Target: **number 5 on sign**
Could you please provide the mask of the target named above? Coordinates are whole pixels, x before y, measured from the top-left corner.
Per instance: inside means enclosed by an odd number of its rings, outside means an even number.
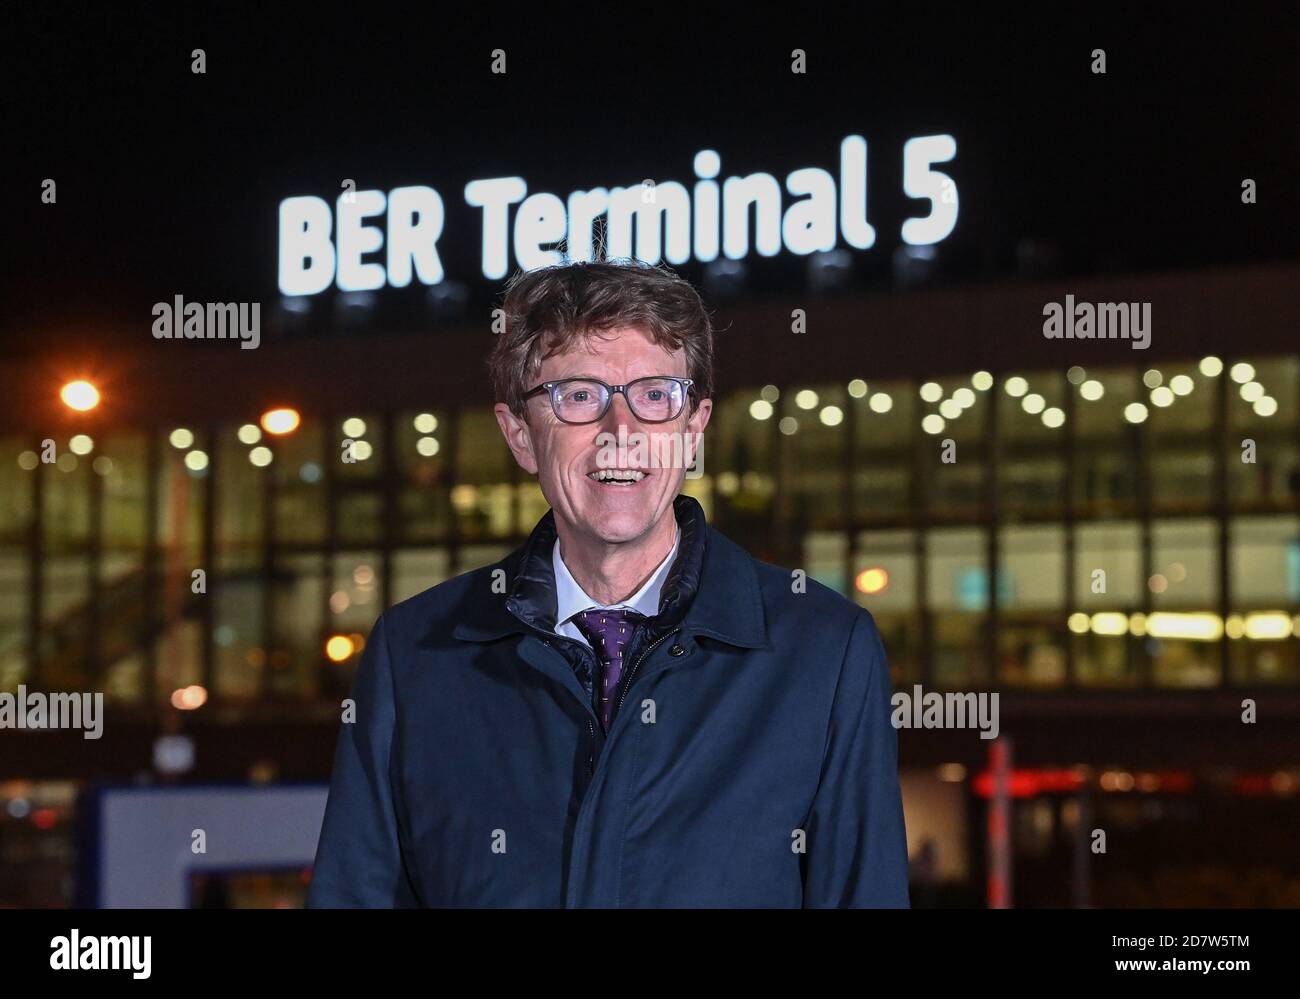
[[[932,208],[929,216],[909,219],[903,223],[901,234],[906,243],[914,245],[933,244],[946,238],[954,229],[958,215],[959,201],[956,185],[951,177],[931,168],[933,164],[951,161],[956,156],[956,141],[950,134],[912,138],[905,143],[903,152],[904,168],[903,184],[905,193],[912,198],[931,200]]]

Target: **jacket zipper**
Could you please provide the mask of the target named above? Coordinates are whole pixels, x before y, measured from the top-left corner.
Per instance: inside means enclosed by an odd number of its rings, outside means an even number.
[[[676,629],[661,636],[650,644],[635,661],[625,680],[622,693],[615,709],[615,714],[619,713],[630,689],[637,670],[641,664],[653,651],[657,647],[669,638],[677,635],[681,629]],[[592,776],[594,772],[594,753],[596,742],[594,724],[589,717],[587,721],[589,733],[588,775]],[[551,645],[550,639],[546,639],[544,644]]]
[[[630,689],[637,669],[644,660],[656,647],[667,639],[678,634],[678,629],[661,636],[648,646],[634,664],[628,674],[624,685],[623,692],[617,704],[615,714],[620,711]]]

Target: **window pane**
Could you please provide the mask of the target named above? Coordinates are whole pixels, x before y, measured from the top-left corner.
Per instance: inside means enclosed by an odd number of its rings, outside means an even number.
[[[396,465],[399,482],[399,538],[409,541],[447,540],[450,528],[450,468],[444,441],[448,425],[446,413],[442,410],[402,413],[397,419],[394,440]]]
[[[999,607],[1007,611],[1053,611],[1058,618],[1065,605],[1065,530],[1058,525],[1026,526],[1004,527],[1000,533],[1000,557],[1005,578],[999,590]]]
[[[804,552],[800,565],[812,579],[847,596],[848,592],[847,570],[848,538],[841,532],[827,532],[809,532],[803,536]]]
[[[474,569],[493,564],[501,559],[512,551],[508,546],[480,545],[472,545],[461,548],[456,573],[463,573]]]
[[[17,438],[2,438],[0,442],[0,691],[12,691],[28,679],[27,624],[30,586],[27,534],[33,513],[32,504],[34,478],[40,469],[36,453]]]
[[[1263,511],[1286,509],[1300,498],[1300,449],[1297,445],[1297,424],[1298,420],[1297,385],[1300,381],[1300,359],[1290,358],[1254,359],[1232,363],[1224,374],[1230,429],[1227,458],[1230,491],[1235,508]]]
[[[1005,582],[1000,593],[999,668],[1002,681],[1013,684],[1053,686],[1063,684],[1066,678],[1065,581],[1066,576],[1064,527],[1045,526],[1009,526],[1000,532],[1000,556]]]
[[[326,449],[338,455],[336,470],[337,506],[336,531],[341,544],[370,544],[378,542],[384,534],[384,504],[381,490],[382,466],[384,458],[383,426],[377,413],[350,414],[331,423],[332,435],[326,439]]]
[[[934,623],[933,683],[940,686],[980,685],[988,681],[987,649],[984,642],[989,593],[986,531],[978,528],[950,528],[932,530],[927,539],[927,596]]]
[[[997,501],[1005,510],[1060,515],[1064,509],[1065,467],[1065,424],[1064,395],[1067,382],[1061,375],[1040,373],[1004,379],[997,395],[1001,454]]]
[[[99,605],[96,616],[100,662],[104,675],[103,687],[107,698],[117,701],[141,702],[146,694],[145,661],[140,649],[150,611],[144,573],[145,538],[148,526],[146,497],[147,475],[146,439],[143,434],[106,434],[101,451],[93,460],[92,468],[101,480],[102,551],[100,556]]]
[[[1150,414],[1147,427],[1151,472],[1152,504],[1157,510],[1188,512],[1209,510],[1215,498],[1216,401],[1215,394],[1217,380],[1200,374],[1197,364],[1189,363],[1164,364],[1145,369],[1142,376],[1142,385]]]
[[[315,420],[306,420],[293,434],[277,439],[275,445],[275,458],[269,468],[274,491],[274,530],[277,544],[324,544],[327,528],[326,474],[322,463],[326,458],[323,426]],[[330,451],[328,458],[332,459],[336,456]]]
[[[842,387],[822,384],[791,389],[782,400],[782,418],[779,426],[782,445],[782,473],[787,483],[783,516],[795,533],[811,530],[827,530],[845,527],[845,409],[847,394]]]
[[[913,488],[918,415],[914,412],[919,401],[913,386],[908,382],[868,383],[859,379],[849,385],[849,405],[855,425],[855,468],[853,484],[853,515],[860,522],[914,516]]]
[[[1295,516],[1236,517],[1230,527],[1231,586],[1230,615],[1228,621],[1230,672],[1233,683],[1300,683],[1300,523]]]
[[[267,659],[267,651],[262,642],[264,588],[257,554],[251,553],[245,556],[233,556],[223,559],[221,579],[213,595],[215,660],[214,695],[224,700],[251,700],[261,696],[261,682]]]
[[[1216,522],[1207,518],[1171,521],[1159,521],[1153,524],[1153,569],[1148,585],[1152,592],[1152,605],[1156,608],[1212,611],[1218,607],[1219,584],[1217,528]]]
[[[519,483],[516,488],[518,502],[519,516],[516,527],[517,534],[524,536],[530,533],[550,508],[535,478],[527,477],[524,481]]]
[[[325,631],[329,639],[344,639],[348,644],[336,642],[328,648],[336,650],[321,660],[323,673],[321,681],[322,693],[331,698],[349,690],[366,641],[383,609],[380,603],[379,585],[380,563],[379,553],[374,551],[356,551],[335,554],[332,563],[332,577],[328,602],[329,614]]]
[[[170,704],[175,693],[187,687],[200,684],[202,679],[202,650],[203,632],[201,624],[197,619],[181,618],[171,618],[171,623],[155,643],[155,654],[158,665],[158,676],[156,688],[157,702],[163,705]]]
[[[65,439],[56,442],[57,462],[40,465],[35,473],[43,476],[43,575],[41,589],[41,686],[51,690],[87,690],[94,681],[87,671],[95,637],[89,603],[91,584],[90,542],[92,533],[90,495],[92,470],[90,456],[76,454]]]
[[[1139,610],[1144,602],[1140,525],[1133,521],[1079,524],[1076,528],[1076,559],[1075,598],[1080,607],[1091,612],[1108,610],[1129,612]]]
[[[234,428],[223,428],[218,434],[215,445],[216,457],[216,489],[215,532],[218,551],[227,554],[251,554],[260,550],[264,541],[264,491],[267,478],[282,471],[275,468],[285,442],[277,439],[274,443],[275,455],[271,466],[257,467],[249,459],[250,447],[239,440]]]
[[[1131,635],[1129,623],[1131,615],[1139,613],[1145,604],[1145,582],[1142,578],[1141,526],[1132,520],[1078,525],[1076,529],[1076,548],[1074,588],[1076,607],[1071,609],[1071,625],[1076,681],[1081,686],[1134,686],[1141,682],[1141,639]]]
[[[858,603],[870,610],[880,632],[889,658],[895,685],[921,682],[922,641],[919,609],[916,602],[917,580],[917,564],[915,532],[910,530],[864,531],[858,534],[854,563],[853,596]]]
[[[377,489],[365,487],[360,488],[339,482],[340,492],[337,499],[337,531],[340,542],[345,544],[376,543],[382,539],[384,507],[383,496]]]
[[[1217,524],[1209,519],[1155,522],[1153,526],[1153,571],[1148,583],[1153,608],[1168,615],[1148,618],[1146,647],[1152,661],[1152,681],[1159,686],[1217,686],[1221,672],[1218,557]]]
[[[758,558],[772,553],[771,511],[775,493],[772,446],[779,395],[775,386],[768,386],[760,391],[746,391],[729,396],[716,406],[706,434],[705,466],[715,477],[715,501],[722,530]]]
[[[155,442],[160,456],[157,471],[158,506],[155,536],[158,547],[161,624],[163,631],[154,644],[157,668],[156,697],[159,703],[170,704],[175,691],[203,683],[203,653],[205,637],[200,602],[212,600],[220,584],[219,573],[202,564],[202,530],[206,504],[208,468],[196,470],[185,465],[185,454],[196,449],[211,455],[213,446],[207,434],[174,427],[179,433],[159,433]],[[192,573],[197,568],[208,570],[207,595],[193,594]]]
[[[451,576],[449,553],[443,549],[401,551],[394,555],[393,580],[394,602],[400,602],[444,581]]]
[[[327,453],[338,456],[337,475],[342,482],[376,484],[381,475],[384,445],[382,420],[380,414],[372,412],[354,412],[335,419],[329,424],[330,432],[325,441]]]
[[[455,486],[451,490],[451,504],[458,521],[460,536],[465,541],[512,536],[515,518],[512,503],[515,462],[504,441],[491,409],[473,409],[460,412]]]
[[[924,438],[921,444],[925,486],[922,495],[933,520],[964,520],[980,514],[986,507],[987,433],[991,391],[976,391],[967,378],[940,379],[922,386],[919,391],[926,391],[928,385],[938,385],[938,390],[928,392],[936,401],[920,398],[918,411]]]
[[[706,519],[712,524],[714,515],[714,482],[712,476],[706,474],[693,478],[689,477],[684,479],[682,484],[681,493],[697,500],[700,504]]]
[[[278,554],[276,562],[275,584],[272,591],[271,650],[268,660],[271,692],[276,696],[292,698],[308,698],[318,695],[323,656],[324,617],[326,605],[325,557],[319,554]]]
[[[333,579],[328,603],[330,611],[328,629],[331,634],[368,633],[383,609],[380,605],[378,585],[380,560],[378,552],[372,551],[338,553],[333,559]]]
[[[1087,371],[1085,380],[1078,386],[1075,408],[1074,504],[1080,516],[1121,516],[1138,512],[1141,425],[1125,418],[1126,411],[1145,420],[1150,408],[1135,369],[1116,370]],[[1129,411],[1127,407],[1141,405],[1141,410]]]

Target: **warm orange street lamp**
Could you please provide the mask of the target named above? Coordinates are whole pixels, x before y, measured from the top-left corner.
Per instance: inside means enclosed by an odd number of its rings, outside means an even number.
[[[333,662],[340,663],[345,661],[352,656],[355,650],[355,644],[349,637],[341,635],[334,635],[327,640],[326,647],[326,655]]]
[[[85,380],[74,380],[63,385],[60,394],[61,401],[70,408],[80,412],[88,411],[96,407],[100,401],[100,393],[93,384]]]
[[[864,570],[858,574],[855,581],[857,589],[862,593],[870,595],[882,592],[888,584],[888,573],[882,568],[875,567]]]
[[[262,414],[260,422],[262,427],[267,433],[275,435],[283,435],[293,432],[300,425],[300,416],[297,410],[287,407],[283,407],[270,410]]]

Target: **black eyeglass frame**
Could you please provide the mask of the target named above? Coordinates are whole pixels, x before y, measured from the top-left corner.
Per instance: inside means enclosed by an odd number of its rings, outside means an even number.
[[[575,377],[544,382],[523,394],[522,399],[526,401],[534,396],[544,392],[549,393],[553,412],[558,420],[568,425],[585,425],[597,422],[606,415],[616,393],[623,394],[628,407],[640,422],[650,424],[660,424],[670,422],[680,417],[694,393],[693,386],[695,382],[690,378],[675,376],[656,375],[642,377],[621,385],[610,385],[598,379],[589,377]],[[649,420],[642,418],[633,405],[627,391],[632,385],[648,380],[665,380],[680,383],[684,390],[682,406],[674,415],[661,420]],[[605,402],[599,413],[590,420],[576,421],[564,420],[559,414],[554,394],[554,387],[572,382],[585,382],[603,386],[607,391]]]

